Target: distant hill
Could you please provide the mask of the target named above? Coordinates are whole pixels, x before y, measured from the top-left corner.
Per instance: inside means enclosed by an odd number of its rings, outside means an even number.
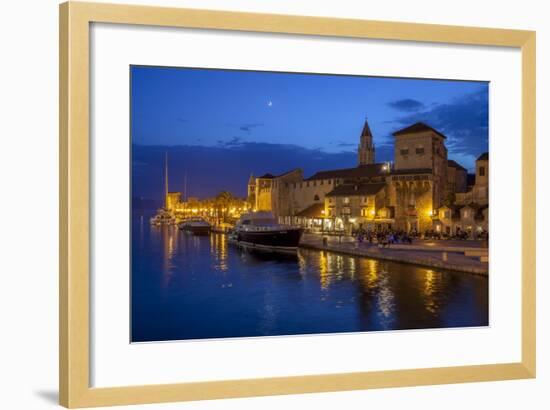
[[[328,153],[323,151],[288,145],[260,143],[241,143],[216,147],[194,146],[154,146],[132,145],[132,190],[135,197],[162,199],[164,190],[164,153],[168,152],[169,170],[169,190],[184,192],[186,173],[187,175],[188,196],[211,197],[223,190],[228,190],[239,197],[246,197],[248,180],[251,173],[257,176],[267,172],[277,174],[296,168],[302,168],[306,177],[320,170],[350,167],[357,165],[357,156],[355,152]],[[382,156],[377,151],[377,158]],[[379,158],[383,160],[390,158]]]
[[[157,200],[139,197],[132,197],[132,211],[151,211],[155,210],[159,208],[163,205],[163,200]]]

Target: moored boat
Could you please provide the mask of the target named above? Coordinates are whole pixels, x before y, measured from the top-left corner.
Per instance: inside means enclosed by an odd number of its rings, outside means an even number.
[[[180,229],[191,233],[195,235],[205,235],[210,233],[211,229],[211,225],[204,219],[200,217],[194,217],[186,219],[180,223],[179,227]]]
[[[276,218],[270,212],[257,212],[242,215],[229,237],[230,241],[244,247],[261,250],[272,251],[279,251],[283,252],[288,251],[296,251],[299,244],[302,233],[302,229],[298,227],[283,225],[277,222]]]
[[[157,212],[157,214],[150,219],[150,223],[155,226],[172,226],[176,224],[176,219],[174,215],[168,210],[164,208],[160,208]]]

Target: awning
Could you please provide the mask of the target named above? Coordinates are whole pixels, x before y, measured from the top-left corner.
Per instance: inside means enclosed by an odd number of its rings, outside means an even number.
[[[314,204],[304,209],[295,215],[298,217],[315,218],[319,219],[324,218],[325,218],[324,210],[324,206],[323,202],[318,204]]]

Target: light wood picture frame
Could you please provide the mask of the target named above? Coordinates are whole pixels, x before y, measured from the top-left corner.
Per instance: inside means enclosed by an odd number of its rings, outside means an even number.
[[[471,382],[534,378],[536,366],[535,271],[535,188],[535,94],[536,80],[535,59],[536,47],[535,32],[529,31],[309,17],[123,5],[70,2],[60,4],[60,277],[59,283],[60,297],[59,400],[62,405],[70,408],[258,396]],[[224,381],[103,388],[90,388],[90,194],[89,100],[90,94],[90,26],[91,22],[211,29],[424,42],[511,47],[521,49],[522,69],[522,271],[522,354],[520,362],[515,363],[317,375]]]

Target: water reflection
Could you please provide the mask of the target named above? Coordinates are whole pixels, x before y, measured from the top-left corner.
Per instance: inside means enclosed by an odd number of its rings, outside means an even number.
[[[216,270],[224,272],[228,270],[227,257],[227,237],[224,235],[218,235],[214,234],[209,236],[210,240],[210,253],[212,257],[212,267]],[[200,242],[201,238],[202,237],[192,236],[193,239]]]
[[[158,228],[149,226],[147,218],[134,218],[132,237],[132,337],[134,341],[143,341],[339,332],[488,325],[488,280],[483,277],[376,260],[350,257],[326,252],[302,250],[295,256],[278,256],[242,251],[228,244],[226,235],[194,236],[173,228]]]
[[[328,259],[327,252],[321,250],[319,257],[319,271],[321,287],[323,289],[327,289],[330,283],[329,264]],[[302,257],[304,253],[300,253],[300,257],[305,261],[305,258]]]

